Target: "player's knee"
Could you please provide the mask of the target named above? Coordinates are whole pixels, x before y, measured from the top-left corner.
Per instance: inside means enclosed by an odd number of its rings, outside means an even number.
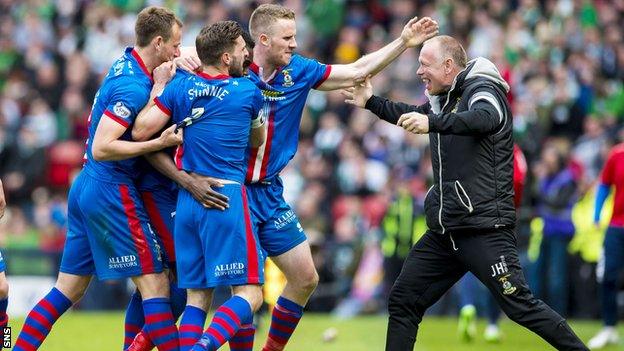
[[[58,290],[73,303],[78,302],[84,295],[88,287],[89,283],[91,279],[91,276],[79,276],[70,274],[60,273],[55,286],[57,290]]]
[[[143,298],[143,299],[147,299],[161,297],[168,297],[170,293],[169,290],[169,281],[167,275],[163,273],[159,273],[157,274],[150,274],[138,277],[133,279],[139,290]]]
[[[319,276],[316,270],[313,267],[312,269],[298,277],[297,278],[295,283],[299,290],[309,295],[312,294],[318,285],[319,281]]]
[[[241,287],[240,289],[236,289],[236,295],[243,298],[249,303],[251,308],[254,313],[259,310],[263,302],[263,298],[262,289],[260,286],[254,286],[249,286]]]

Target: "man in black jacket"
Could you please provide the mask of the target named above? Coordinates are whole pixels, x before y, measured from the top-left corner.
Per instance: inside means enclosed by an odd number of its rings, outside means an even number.
[[[532,295],[525,281],[518,257],[515,233],[515,212],[513,202],[513,159],[512,114],[505,94],[509,88],[494,65],[486,59],[480,58],[467,62],[466,53],[457,40],[448,36],[437,36],[424,43],[419,56],[420,67],[417,72],[424,82],[429,102],[419,107],[395,102],[372,95],[372,87],[369,81],[346,92],[348,103],[368,109],[384,120],[396,124],[413,133],[429,134],[434,174],[434,184],[425,198],[425,211],[428,230],[411,250],[400,275],[393,286],[389,299],[389,317],[386,351],[413,351],[418,326],[427,308],[435,302],[468,271],[474,273],[493,294],[501,307],[511,319],[533,331],[559,350],[588,350],[562,317]]]

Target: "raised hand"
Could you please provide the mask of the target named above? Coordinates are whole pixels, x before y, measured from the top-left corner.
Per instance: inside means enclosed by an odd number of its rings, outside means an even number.
[[[407,47],[415,47],[421,45],[425,40],[429,39],[438,34],[438,23],[434,20],[429,17],[425,17],[418,20],[418,18],[414,16],[405,26],[401,34],[401,38],[404,42]]]
[[[201,62],[197,56],[186,56],[182,57],[182,56],[174,59],[174,64],[175,62],[176,67],[180,68],[192,73],[198,70],[201,66]]]
[[[167,61],[155,68],[152,74],[154,80],[154,84],[165,84],[171,80],[175,74],[176,70],[175,64],[171,61]]]
[[[363,83],[357,84],[353,87],[341,90],[341,94],[345,97],[345,103],[353,105],[362,108],[364,108],[367,102],[373,94],[373,89],[372,85],[370,81],[370,76],[368,76]]]

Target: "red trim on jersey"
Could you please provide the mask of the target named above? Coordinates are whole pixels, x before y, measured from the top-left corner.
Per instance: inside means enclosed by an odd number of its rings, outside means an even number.
[[[155,97],[153,101],[154,101],[155,105],[164,113],[168,116],[170,116],[172,115],[171,110],[164,105],[160,100],[157,95],[157,97]]]
[[[152,75],[147,68],[144,62],[136,50],[137,49],[132,49],[131,54],[135,59],[138,63],[140,67],[142,70],[150,80],[153,84],[153,81],[154,83]]]
[[[258,75],[259,75],[259,66],[254,62],[252,62],[249,67],[249,69]]]
[[[257,156],[259,149],[260,148],[256,147],[250,149],[250,153],[248,162],[248,166],[247,170],[246,179],[245,181],[248,183],[251,183],[253,179],[254,168],[256,161]]]
[[[249,67],[250,70],[255,73],[259,77],[261,82],[268,84],[272,84],[272,83],[278,75],[283,69],[283,65],[276,68],[274,73],[272,75],[271,79],[265,82],[263,77],[260,74],[260,67],[254,62],[252,62]]]
[[[178,170],[182,170],[182,157],[184,153],[184,149],[183,145],[178,145],[175,151],[174,160]]]
[[[107,116],[124,127],[127,128],[130,126],[130,123],[119,117],[113,113],[108,110],[105,110],[103,114]]]
[[[157,235],[162,241],[169,262],[176,262],[174,247],[174,243],[172,234],[168,228],[159,210],[156,202],[151,192],[145,191],[140,193],[143,201],[150,221],[154,226]]]
[[[248,267],[247,272],[248,284],[255,284],[259,283],[260,277],[259,278],[258,255],[256,241],[253,232],[246,191],[246,187],[242,186],[243,211],[244,211],[245,226],[247,253],[247,263]]]
[[[136,251],[139,257],[139,261],[141,268],[143,274],[153,273],[155,270],[151,251],[145,234],[141,225],[141,223],[136,211],[136,206],[131,196],[127,185],[119,185],[119,189],[123,206],[127,217],[129,227],[131,232],[131,236],[135,245]]]
[[[326,69],[325,72],[321,78],[313,87],[315,89],[316,89],[325,82],[325,81],[329,76],[331,72],[332,68],[332,66],[330,65],[326,65]]]
[[[222,74],[214,76],[208,74],[204,72],[198,72],[197,75],[203,78],[210,80],[214,80],[227,79],[232,77],[230,75]]]
[[[272,103],[269,117],[269,121],[265,146],[259,179],[260,180],[264,179],[266,176],[270,154],[275,126],[275,113],[276,105]]]

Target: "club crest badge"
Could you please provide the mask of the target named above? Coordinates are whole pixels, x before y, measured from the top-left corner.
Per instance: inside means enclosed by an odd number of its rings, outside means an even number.
[[[511,274],[508,274],[498,278],[498,281],[502,284],[503,292],[504,295],[510,295],[514,293],[517,289],[508,279],[510,275]]]
[[[281,72],[283,75],[283,82],[282,86],[285,87],[290,87],[294,85],[294,83],[290,74],[289,70],[284,70]]]

